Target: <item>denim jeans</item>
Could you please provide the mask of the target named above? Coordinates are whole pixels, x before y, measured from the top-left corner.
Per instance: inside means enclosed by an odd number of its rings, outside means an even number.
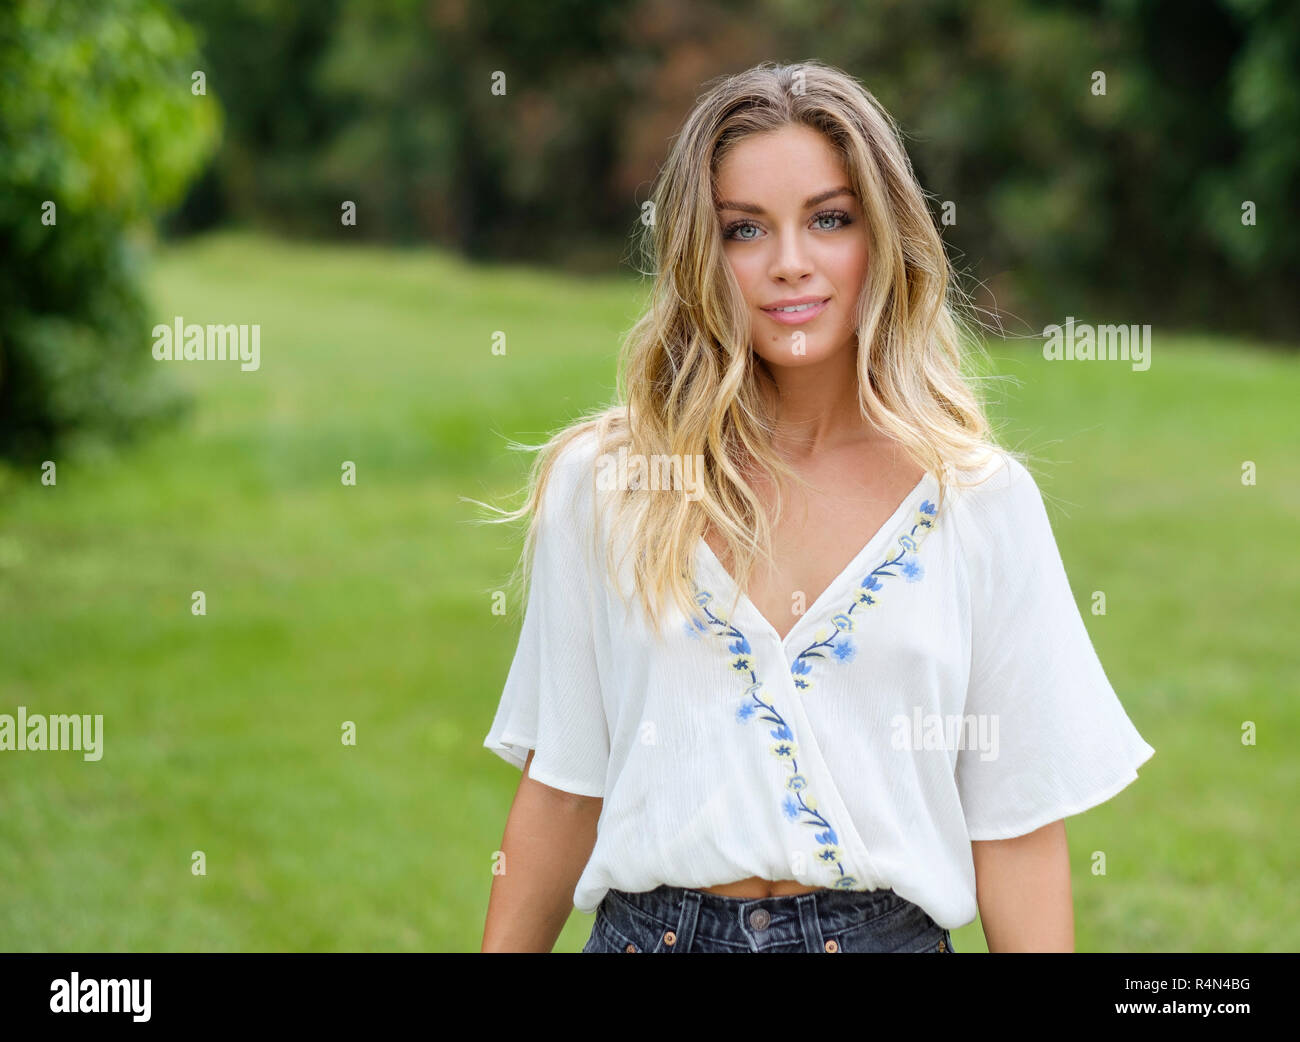
[[[864,892],[823,889],[804,894],[759,898],[726,897],[699,890],[661,885],[650,891],[633,893],[610,889],[597,910],[591,935],[583,953],[737,952],[742,953],[821,952],[834,953],[883,952],[952,953],[951,935],[918,906],[887,889]]]

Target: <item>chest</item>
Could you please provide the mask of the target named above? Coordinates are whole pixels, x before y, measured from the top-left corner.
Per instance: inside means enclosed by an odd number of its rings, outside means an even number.
[[[780,515],[768,514],[773,526],[773,565],[757,560],[744,593],[783,640],[801,616],[842,573],[889,520],[924,475],[920,466],[858,456],[799,471],[811,488],[787,480],[780,485],[782,507]],[[723,555],[724,546],[715,532],[704,537],[715,555],[733,577],[738,576],[736,563]],[[775,510],[776,487],[760,477],[750,477],[762,500]]]

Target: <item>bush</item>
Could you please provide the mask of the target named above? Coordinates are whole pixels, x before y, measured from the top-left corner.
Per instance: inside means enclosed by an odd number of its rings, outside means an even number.
[[[215,150],[220,116],[214,101],[190,90],[196,62],[192,33],[158,0],[19,0],[0,6],[0,316],[0,456],[20,463],[55,455],[77,437],[91,432],[120,439],[183,409],[183,399],[154,381],[149,315],[141,284],[143,249],[155,217],[175,201]]]

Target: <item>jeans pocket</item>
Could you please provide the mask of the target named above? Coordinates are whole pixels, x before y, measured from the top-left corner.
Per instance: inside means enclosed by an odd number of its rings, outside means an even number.
[[[948,943],[946,932],[943,940],[932,940],[936,925],[919,906],[900,899],[894,908],[882,915],[878,915],[865,922],[826,935],[835,939],[841,953],[885,953],[902,952],[925,953],[944,951],[939,945]]]
[[[603,903],[597,911],[591,938],[588,943],[592,951],[611,953],[640,953],[645,950],[642,942],[632,935],[638,933],[635,922],[629,922],[628,917],[622,914],[622,909],[614,909],[619,919],[617,925],[613,920],[610,907]]]

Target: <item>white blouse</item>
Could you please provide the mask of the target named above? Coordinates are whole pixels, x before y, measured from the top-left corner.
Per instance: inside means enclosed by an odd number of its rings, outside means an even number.
[[[697,619],[691,623],[670,600],[660,646],[632,589],[630,555],[620,574],[628,604],[609,586],[597,553],[607,535],[595,478],[597,441],[589,431],[562,450],[541,501],[530,588],[518,645],[485,746],[520,769],[532,748],[531,777],[549,787],[603,799],[594,849],[573,893],[576,908],[594,913],[609,887],[636,893],[664,884],[702,889],[751,876],[860,891],[891,887],[948,929],[971,922],[977,911],[971,841],[1015,837],[1102,803],[1130,784],[1154,751],[1130,722],[1104,672],[1075,603],[1038,488],[1023,465],[1001,452],[975,488],[951,487],[940,514],[937,480],[929,473],[782,639],[744,594],[728,616],[736,585],[702,538],[697,549]]]

